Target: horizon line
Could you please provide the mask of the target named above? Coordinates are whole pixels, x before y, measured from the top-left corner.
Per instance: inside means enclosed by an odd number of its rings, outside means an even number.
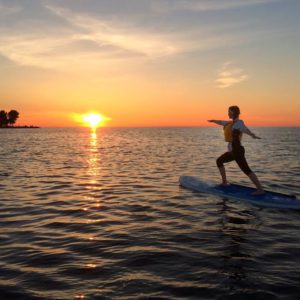
[[[209,125],[131,125],[127,126],[100,126],[95,129],[102,128],[194,128],[198,127],[211,128],[220,128],[219,126]],[[85,128],[92,129],[91,127],[87,126],[55,126],[49,125],[51,126],[43,125],[27,125],[28,126],[26,127],[35,126],[41,128]],[[299,125],[248,125],[248,127],[261,127],[270,128],[270,127],[295,128],[300,127],[300,123]],[[19,126],[15,126],[15,128],[21,127],[22,126],[26,126],[26,125],[17,125]],[[5,126],[1,128],[5,129]]]

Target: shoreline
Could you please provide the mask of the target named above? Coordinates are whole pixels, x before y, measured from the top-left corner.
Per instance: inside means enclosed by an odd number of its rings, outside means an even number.
[[[4,127],[0,127],[0,129],[24,129],[22,128],[28,129],[32,129],[41,128],[38,126],[31,126],[33,125],[29,126],[25,125],[26,126],[14,126]]]

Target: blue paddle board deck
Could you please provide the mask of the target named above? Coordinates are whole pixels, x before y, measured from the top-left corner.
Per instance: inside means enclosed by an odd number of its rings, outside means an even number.
[[[193,176],[180,176],[179,181],[181,186],[197,192],[202,192],[220,196],[223,198],[229,198],[238,200],[261,206],[279,208],[285,208],[300,209],[300,200],[293,195],[289,195],[270,191],[266,191],[265,194],[256,196],[251,194],[256,190],[253,188],[236,184],[231,184],[227,186],[223,186],[210,182],[206,182],[202,181],[198,178]]]

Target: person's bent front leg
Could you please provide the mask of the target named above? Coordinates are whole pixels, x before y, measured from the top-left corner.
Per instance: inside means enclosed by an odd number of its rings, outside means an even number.
[[[232,154],[230,152],[226,152],[217,159],[216,162],[217,165],[220,173],[221,174],[222,182],[221,184],[226,186],[227,185],[228,185],[224,163],[229,162],[233,160]]]

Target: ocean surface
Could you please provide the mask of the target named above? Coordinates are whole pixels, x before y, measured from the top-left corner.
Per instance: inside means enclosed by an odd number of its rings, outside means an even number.
[[[178,186],[179,175],[196,175],[205,180],[220,181],[215,159],[227,149],[220,127],[209,128],[99,128],[95,133],[87,128],[0,129],[0,299],[224,299],[300,299],[300,210],[263,208],[206,194],[195,193]],[[300,128],[257,128],[251,129],[263,139],[255,140],[245,136],[243,140],[249,165],[257,174],[265,188],[294,194],[300,199]],[[232,161],[226,169],[230,181],[252,186],[248,179]]]

